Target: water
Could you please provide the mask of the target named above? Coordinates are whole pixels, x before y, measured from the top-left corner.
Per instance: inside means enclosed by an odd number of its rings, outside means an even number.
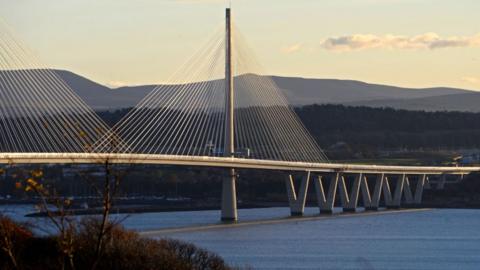
[[[331,218],[307,221],[293,221],[271,224],[225,227],[206,230],[196,230],[180,233],[164,233],[156,236],[181,239],[218,253],[232,265],[241,266],[249,265],[255,269],[430,269],[434,270],[447,269],[480,269],[480,210],[433,209],[433,210],[374,215],[336,216]],[[149,213],[132,215],[123,222],[126,227],[140,231],[179,226],[205,225],[218,223],[219,211],[199,211],[197,212],[165,213]],[[287,217],[288,208],[259,209],[242,210],[238,213],[242,221]],[[317,210],[313,208],[308,208],[307,212],[312,215]]]

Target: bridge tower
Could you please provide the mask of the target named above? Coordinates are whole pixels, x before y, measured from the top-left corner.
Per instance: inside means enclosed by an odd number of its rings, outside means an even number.
[[[225,124],[225,134],[224,157],[234,157],[235,153],[234,142],[234,91],[232,65],[232,39],[231,16],[231,12],[230,8],[226,8],[226,29],[225,66],[225,107],[226,111]],[[236,221],[237,219],[236,179],[236,175],[234,167],[233,168],[228,169],[228,175],[223,179],[222,186],[221,218],[222,221]]]

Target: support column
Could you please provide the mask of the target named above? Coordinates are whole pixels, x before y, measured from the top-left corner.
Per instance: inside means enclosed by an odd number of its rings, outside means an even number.
[[[414,203],[414,196],[413,196],[410,184],[409,178],[407,175],[404,179],[403,194],[405,198],[405,203],[408,205],[413,205]]]
[[[423,193],[424,188],[427,177],[425,174],[419,177],[419,179],[417,183],[416,189],[414,197],[414,203],[417,205],[421,204]]]
[[[396,209],[400,208],[401,204],[402,194],[403,194],[404,184],[406,176],[405,174],[404,174],[397,177],[396,185],[392,203],[390,207],[390,208],[394,208]]]
[[[348,190],[346,186],[345,179],[344,177],[341,178],[340,183],[340,191],[343,210],[345,212],[355,212],[358,204],[358,200],[359,196],[361,179],[363,178],[363,174],[361,173],[357,175],[356,175],[351,189],[350,194],[348,194]]]
[[[365,210],[378,210],[379,207],[382,190],[384,190],[384,195],[385,193],[384,183],[385,179],[385,174],[382,173],[377,176],[376,179],[374,191],[370,206]],[[388,191],[390,195],[390,190],[388,185]],[[385,197],[385,201],[387,202],[387,200]]]
[[[221,215],[221,221],[236,221],[238,217],[237,214],[237,210],[236,187],[236,180],[235,169],[228,169],[229,175],[223,179],[222,186],[222,192]]]
[[[390,178],[385,176],[383,186],[383,191],[385,203],[385,206],[388,208],[394,208],[393,204],[393,200],[392,195],[390,184]]]
[[[300,185],[298,193],[298,198],[296,193],[294,183],[294,179],[292,175],[289,175],[286,181],[287,192],[292,216],[303,216],[306,201],[308,190],[310,179],[310,172],[306,172],[308,173],[302,177],[302,181]]]
[[[314,179],[316,194],[317,199],[320,212],[321,215],[325,213],[329,214],[333,213],[334,206],[336,195],[337,190],[338,182],[341,176],[340,172],[335,174],[335,175],[330,177],[329,185],[328,189],[328,193],[326,195],[325,193],[322,176],[319,176]]]
[[[362,178],[360,185],[360,188],[362,192],[362,199],[365,210],[369,210],[370,209],[372,204],[372,200],[369,187],[368,184],[368,180],[366,175],[365,174]]]
[[[232,45],[230,9],[226,8],[226,25],[225,70],[225,108],[226,112],[225,123],[225,137],[224,156],[234,158],[235,151],[234,146],[234,91],[233,84],[232,59]],[[237,217],[236,184],[235,168],[230,168],[228,175],[222,182],[222,200],[221,221],[236,221]]]

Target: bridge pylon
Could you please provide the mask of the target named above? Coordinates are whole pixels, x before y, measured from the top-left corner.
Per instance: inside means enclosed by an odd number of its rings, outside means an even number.
[[[226,25],[225,68],[225,109],[226,113],[225,122],[225,137],[224,156],[233,158],[235,154],[234,143],[234,91],[232,65],[232,41],[231,12],[230,8],[226,8]],[[236,184],[236,173],[234,168],[230,168],[228,171],[228,175],[223,179],[222,184],[221,221],[236,221],[238,216],[237,215]]]

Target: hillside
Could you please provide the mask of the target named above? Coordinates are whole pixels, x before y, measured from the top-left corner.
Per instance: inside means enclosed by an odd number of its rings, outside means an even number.
[[[294,106],[300,106],[316,104],[341,104],[353,106],[382,107],[388,107],[411,110],[442,111],[461,111],[480,112],[480,92],[444,87],[421,89],[405,88],[375,84],[370,84],[358,81],[325,79],[311,79],[273,76],[272,78],[283,91],[290,104]],[[64,79],[69,86],[95,110],[112,110],[133,107],[155,87],[151,85],[124,87],[112,89],[69,71],[56,70],[57,74]],[[0,71],[0,79],[7,75]],[[0,82],[0,91],[2,84]]]

